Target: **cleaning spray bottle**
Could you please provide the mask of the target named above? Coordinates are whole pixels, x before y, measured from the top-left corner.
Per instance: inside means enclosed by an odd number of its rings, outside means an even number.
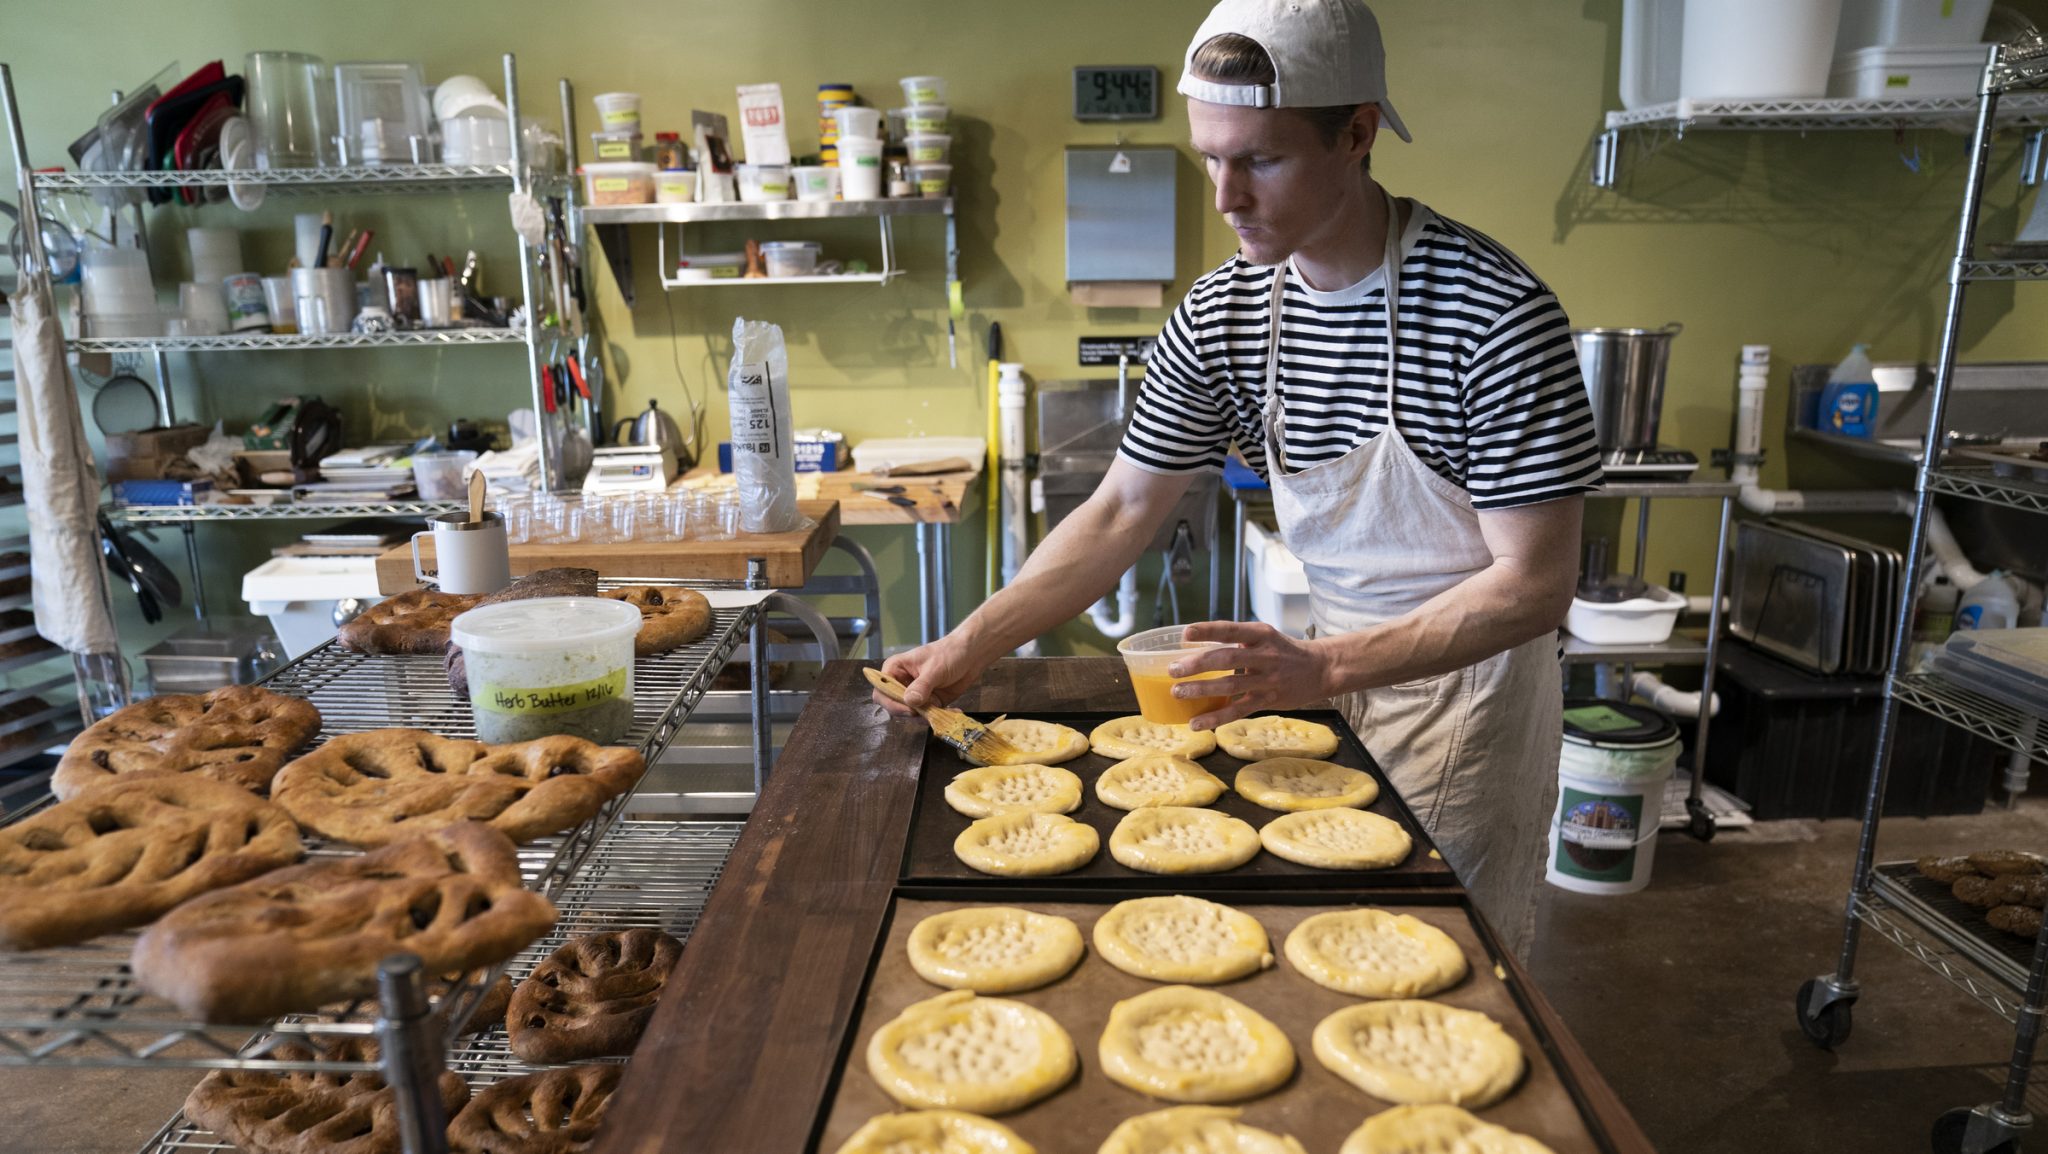
[[[1878,397],[1872,364],[1865,344],[1859,344],[1832,370],[1821,396],[1819,418],[1822,431],[1863,438],[1872,437],[1876,424]]]

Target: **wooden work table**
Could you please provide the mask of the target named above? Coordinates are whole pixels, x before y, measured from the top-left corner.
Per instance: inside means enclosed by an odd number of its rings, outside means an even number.
[[[610,1107],[598,1154],[695,1154],[712,1151],[754,1154],[801,1154],[808,1149],[860,995],[903,859],[927,732],[920,723],[890,719],[873,705],[858,662],[828,665],[765,787]],[[972,712],[1034,714],[1136,709],[1121,662],[1113,657],[1000,661],[961,705]],[[1556,1043],[1557,1057],[1578,1075],[1588,1107],[1620,1154],[1652,1151],[1651,1145],[1519,966],[1508,960],[1507,969]]]

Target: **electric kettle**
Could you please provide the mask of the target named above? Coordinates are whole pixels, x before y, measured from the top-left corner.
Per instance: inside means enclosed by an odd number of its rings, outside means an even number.
[[[614,443],[621,445],[642,445],[668,449],[678,461],[684,458],[684,438],[675,420],[666,412],[659,409],[657,401],[650,399],[648,408],[635,417],[618,420],[613,429],[612,436]]]

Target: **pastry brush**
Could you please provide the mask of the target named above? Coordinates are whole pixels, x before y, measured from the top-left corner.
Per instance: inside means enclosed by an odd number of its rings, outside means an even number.
[[[931,705],[918,711],[931,727],[934,735],[960,752],[964,758],[976,765],[999,765],[1019,756],[1021,751],[989,728],[960,711]],[[872,685],[893,700],[908,705],[905,686],[878,670],[869,667],[863,671]]]

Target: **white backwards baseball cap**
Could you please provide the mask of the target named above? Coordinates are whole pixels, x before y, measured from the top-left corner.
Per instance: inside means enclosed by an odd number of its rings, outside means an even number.
[[[1265,108],[1299,108],[1375,103],[1387,125],[1405,141],[1413,139],[1387,97],[1384,49],[1377,20],[1362,0],[1220,0],[1198,29],[1188,49],[1177,92],[1208,103]],[[1260,44],[1275,67],[1276,81],[1266,85],[1216,83],[1194,75],[1194,54],[1211,39],[1224,34],[1239,34]]]

